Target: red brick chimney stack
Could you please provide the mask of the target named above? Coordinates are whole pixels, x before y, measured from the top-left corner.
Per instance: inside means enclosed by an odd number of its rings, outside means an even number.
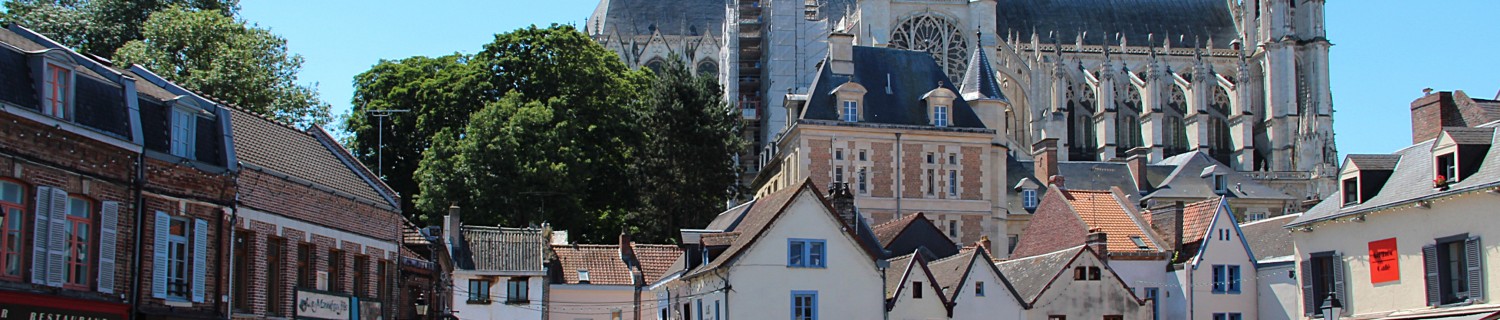
[[[1033,148],[1035,179],[1045,184],[1049,184],[1053,181],[1052,177],[1059,175],[1057,141],[1059,140],[1055,138],[1046,138],[1034,143]]]

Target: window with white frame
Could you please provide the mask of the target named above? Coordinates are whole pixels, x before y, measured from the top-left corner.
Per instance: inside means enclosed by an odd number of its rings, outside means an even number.
[[[867,172],[867,168],[860,167],[858,174],[858,189],[861,194],[865,194],[868,193],[868,188],[867,183],[868,177]]]
[[[792,301],[791,320],[818,320],[818,306],[817,308],[818,294],[816,291],[792,291]]]
[[[170,153],[175,156],[187,158],[193,158],[195,151],[195,144],[197,117],[196,112],[190,110],[190,107],[176,107],[171,109],[170,126]]]
[[[842,166],[835,166],[834,171],[834,182],[836,182],[841,183],[845,181],[844,178],[844,167]]]
[[[191,272],[189,262],[189,225],[187,220],[172,218],[169,223],[169,230],[167,240],[167,263],[168,267],[167,274],[167,298],[185,301],[190,298],[190,290],[189,273]]]
[[[66,66],[49,61],[45,63],[44,86],[44,92],[42,112],[47,115],[61,119],[70,119],[72,115],[73,95],[73,70]]]
[[[787,266],[801,268],[822,268],[826,267],[826,241],[822,239],[788,239],[788,259]]]
[[[933,108],[933,125],[937,127],[947,127],[949,124],[949,107],[942,105],[934,105]]]
[[[1021,192],[1022,196],[1023,206],[1026,209],[1035,209],[1038,205],[1038,199],[1037,190],[1033,189],[1026,189]]]
[[[1228,185],[1227,180],[1224,174],[1220,173],[1216,173],[1212,176],[1214,187],[1216,192],[1222,194],[1228,192]]]
[[[843,100],[841,106],[842,110],[841,115],[843,121],[848,122],[859,122],[859,116],[858,103],[853,100]]]

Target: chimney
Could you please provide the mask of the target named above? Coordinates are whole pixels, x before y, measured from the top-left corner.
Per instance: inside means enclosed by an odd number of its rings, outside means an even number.
[[[980,250],[988,251],[992,247],[992,243],[990,239],[986,234],[985,236],[981,236],[980,240],[976,244]]]
[[[1127,151],[1127,165],[1133,176],[1136,187],[1140,194],[1145,194],[1153,187],[1147,179],[1147,175],[1148,161],[1151,150],[1145,147],[1136,147]]]
[[[852,75],[854,71],[854,63],[852,53],[854,42],[854,35],[846,32],[831,32],[828,37],[830,61],[830,70],[833,74],[844,75]]]
[[[1033,144],[1034,167],[1036,180],[1045,184],[1052,184],[1052,177],[1059,175],[1057,152],[1057,138],[1045,138]]]
[[[828,192],[828,199],[835,212],[846,225],[853,228],[857,225],[859,217],[855,203],[854,195],[849,190],[847,182],[835,182],[830,184]]]
[[[1109,253],[1107,246],[1107,234],[1097,229],[1091,229],[1085,240],[1085,245],[1087,246],[1098,254],[1100,258],[1106,262],[1108,261]]]
[[[449,206],[448,214],[444,219],[444,232],[448,238],[447,240],[450,247],[461,243],[462,235],[460,229],[461,225],[460,211],[460,207],[455,204]]]
[[[627,266],[637,266],[636,257],[633,251],[633,247],[631,237],[628,233],[622,232],[619,236],[619,242],[618,246],[621,259]]]
[[[1183,201],[1177,201],[1170,205],[1157,207],[1150,209],[1151,227],[1168,242],[1169,248],[1175,252],[1182,250],[1182,244],[1184,205]]]
[[[1412,140],[1413,144],[1436,138],[1444,126],[1467,127],[1454,97],[1454,93],[1445,91],[1433,93],[1430,89],[1424,89],[1424,95],[1411,103]]]

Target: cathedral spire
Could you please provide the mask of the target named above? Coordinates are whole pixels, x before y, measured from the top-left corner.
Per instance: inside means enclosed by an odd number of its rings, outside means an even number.
[[[1000,89],[996,71],[992,67],[984,49],[980,45],[969,58],[968,66],[960,86],[959,94],[965,101],[972,101],[982,99],[991,99],[1009,102]],[[976,32],[976,36],[981,35]]]

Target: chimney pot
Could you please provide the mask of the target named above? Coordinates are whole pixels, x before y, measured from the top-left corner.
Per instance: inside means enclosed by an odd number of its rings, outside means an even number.
[[[1099,255],[1101,259],[1107,260],[1109,255],[1107,244],[1107,234],[1097,229],[1091,229],[1085,240],[1085,245],[1089,247]]]
[[[828,37],[830,61],[830,70],[833,74],[848,75],[852,75],[854,71],[854,65],[852,53],[854,42],[854,35],[843,32],[831,32]]]

